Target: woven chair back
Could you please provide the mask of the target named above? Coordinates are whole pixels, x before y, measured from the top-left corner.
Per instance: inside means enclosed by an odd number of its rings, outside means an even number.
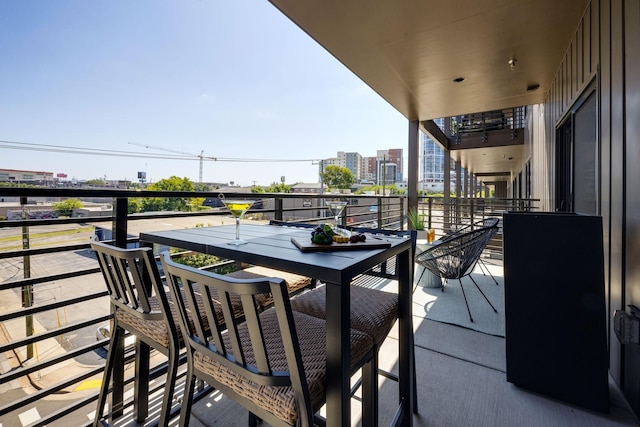
[[[481,227],[474,230],[459,233],[443,242],[424,251],[415,257],[415,261],[440,277],[447,279],[459,279],[471,273],[482,252],[495,232],[492,227]]]
[[[119,310],[126,310],[128,314],[144,320],[165,320],[165,313],[170,313],[166,295],[151,248],[145,248],[125,249],[116,247],[100,242],[92,242],[91,247],[95,252],[113,305]]]
[[[214,386],[258,415],[263,415],[254,400],[269,399],[267,391],[262,392],[258,389],[274,387],[293,388],[296,397],[298,418],[312,420],[313,414],[309,389],[306,381],[294,319],[289,299],[287,286],[284,280],[272,278],[238,279],[196,269],[173,262],[167,252],[161,259],[172,299],[178,308],[179,322],[187,347],[191,375],[202,376]],[[260,313],[256,299],[269,292],[273,298],[273,307],[269,313],[274,313],[277,320],[268,326],[263,323],[266,312]],[[274,333],[275,339],[282,351],[273,351]],[[196,292],[201,292],[201,305],[196,302]],[[206,329],[204,318],[208,325],[216,325],[216,328]],[[237,316],[237,310],[242,310],[244,317]],[[221,309],[216,310],[216,304],[220,305]]]

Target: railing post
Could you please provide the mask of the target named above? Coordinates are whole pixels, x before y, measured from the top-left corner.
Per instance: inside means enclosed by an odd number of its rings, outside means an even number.
[[[401,231],[404,230],[404,215],[405,211],[404,204],[404,198],[400,197],[398,198],[400,207],[399,212],[399,217],[400,229]]]
[[[29,249],[30,245],[29,230],[29,226],[25,224],[29,217],[27,208],[26,207],[28,201],[26,197],[20,197],[20,203],[22,206],[22,220],[26,222],[22,227],[22,249]],[[26,308],[31,307],[33,303],[33,285],[22,286],[22,306]],[[25,320],[26,336],[30,336],[34,334],[33,315],[26,315]],[[23,278],[30,278],[30,255],[24,255],[23,260]],[[30,359],[34,357],[34,348],[33,344],[28,344],[26,358]]]
[[[383,229],[382,218],[383,204],[383,200],[380,196],[377,199],[378,206],[377,211],[377,228]]]
[[[111,395],[111,400],[112,416],[114,420],[123,414],[124,390],[124,336],[121,336],[115,346],[121,351],[116,351],[113,372],[113,391]],[[126,249],[128,233],[127,227],[128,205],[128,198],[114,197],[113,214],[112,235],[115,246]],[[111,327],[113,332],[114,324],[112,320]]]
[[[112,233],[114,237],[115,246],[122,248],[126,248],[128,235],[127,227],[128,205],[128,198],[121,198],[119,197],[115,199],[113,210],[114,212],[114,216],[112,228]]]
[[[283,198],[277,197],[274,200],[274,216],[276,220],[278,220],[282,221],[283,219]]]

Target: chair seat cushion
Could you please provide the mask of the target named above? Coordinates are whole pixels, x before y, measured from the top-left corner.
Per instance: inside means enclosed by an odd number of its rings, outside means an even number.
[[[380,345],[389,333],[398,315],[398,298],[397,294],[359,286],[350,286],[351,300],[351,328],[364,332],[371,337],[376,345]],[[291,299],[291,305],[294,310],[322,319],[326,319],[326,286],[320,286],[315,289],[303,293]]]
[[[139,313],[132,310],[126,310],[118,308],[115,313],[116,322],[123,324],[125,328],[135,335],[144,335],[161,346],[166,348],[169,344],[169,337],[167,327],[164,320],[149,320],[141,317]],[[156,297],[149,297],[149,302],[152,312],[161,313],[160,305]]]
[[[143,317],[141,313],[130,310],[124,310],[118,309],[115,314],[117,321],[127,325],[129,331],[137,335],[136,331],[148,337],[165,348],[169,346],[169,334],[165,320],[150,320]],[[167,297],[173,321],[176,326],[178,334],[178,341],[181,347],[183,341],[182,332],[178,326],[179,322],[178,317],[178,309],[168,293]],[[231,299],[236,317],[242,317],[241,301],[238,295],[232,294]],[[156,295],[148,298],[153,313],[161,313],[161,307]],[[202,313],[204,313],[204,306],[198,284],[194,284],[194,291],[197,303]],[[214,306],[218,323],[223,324],[224,320],[221,307],[219,303],[215,303]],[[205,330],[210,330],[206,316],[202,318],[204,324]],[[212,295],[214,301],[217,297],[217,293],[213,292]],[[183,300],[185,297],[183,288],[181,291]],[[190,317],[190,321],[193,327],[193,321]]]
[[[239,373],[216,362],[204,352],[196,350],[194,354],[194,367],[232,390],[239,395],[249,399],[278,418],[294,426],[298,416],[296,400],[292,387],[268,386],[257,384]],[[324,402],[326,383],[326,335],[325,322],[321,319],[298,312],[293,313],[305,373],[311,396],[312,407],[316,412]],[[283,345],[275,309],[271,308],[261,313],[260,317],[265,335],[265,342],[272,369],[276,371],[288,371],[288,365]],[[359,331],[351,330],[350,339],[352,368],[363,359],[372,348],[373,343],[370,337]],[[253,365],[255,360],[252,350],[247,345],[243,345],[247,362]],[[241,326],[239,332],[242,343],[248,342],[248,332],[246,327]],[[226,348],[230,350],[229,341],[225,335]]]
[[[226,276],[241,279],[261,279],[273,277],[280,278],[286,281],[289,294],[294,294],[304,288],[309,286],[311,282],[311,278],[295,274],[260,266],[253,266],[227,274]],[[269,306],[273,301],[270,295],[267,294],[260,297],[256,297],[256,302],[263,307]]]

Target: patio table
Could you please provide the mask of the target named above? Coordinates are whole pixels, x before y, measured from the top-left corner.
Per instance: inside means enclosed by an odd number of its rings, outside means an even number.
[[[398,256],[399,268],[398,284],[399,304],[399,405],[392,425],[411,426],[413,410],[413,377],[412,326],[411,305],[413,273],[411,239],[389,237],[390,247],[381,249],[365,249],[345,251],[302,252],[291,242],[291,238],[310,239],[310,230],[299,230],[270,225],[256,225],[243,223],[240,228],[241,237],[249,243],[242,245],[231,245],[227,243],[235,238],[235,225],[220,226],[140,233],[141,244],[153,244],[184,249],[297,274],[309,276],[326,283],[327,357],[327,391],[326,410],[328,426],[351,426],[349,345],[350,329],[350,286],[353,278],[393,256]]]

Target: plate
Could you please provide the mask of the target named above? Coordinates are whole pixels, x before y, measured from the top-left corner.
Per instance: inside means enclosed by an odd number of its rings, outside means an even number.
[[[311,238],[305,239],[291,237],[291,242],[303,252],[320,252],[339,251],[362,250],[381,249],[390,247],[392,245],[389,241],[382,239],[370,237],[364,242],[346,243],[338,243],[334,242],[328,245],[324,245],[311,242]]]

